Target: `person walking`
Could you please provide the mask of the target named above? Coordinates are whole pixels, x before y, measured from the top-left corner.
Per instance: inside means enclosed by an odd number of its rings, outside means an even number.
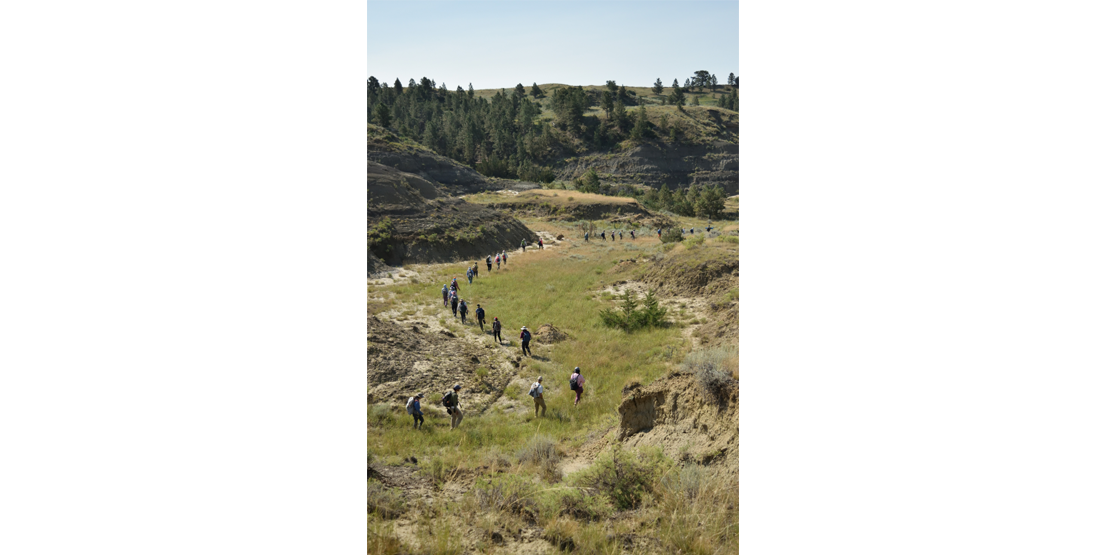
[[[657,232],[659,239],[661,238],[661,234],[662,232],[661,228],[658,228]]]
[[[585,231],[584,236],[584,241],[587,242],[589,241],[589,232],[587,231]]]
[[[601,238],[606,241],[605,231],[601,231]]]
[[[485,312],[483,308],[478,303],[475,313],[476,318],[480,329],[483,333],[484,330]]]
[[[461,389],[461,385],[457,384],[453,386],[452,390],[445,393],[442,400],[444,405],[451,416],[451,430],[454,430],[461,423],[463,416],[460,406],[458,395],[458,391]]]
[[[507,261],[507,255],[506,251],[502,251],[502,255],[504,264],[506,265]]]
[[[472,267],[467,270],[466,274],[468,281],[469,284],[472,284],[473,276],[473,271]]]
[[[458,307],[461,319],[463,325],[465,325],[466,317],[468,312],[468,308],[466,303],[464,299],[459,301],[459,307]]]
[[[527,240],[523,239],[521,241],[521,246],[522,252],[524,252],[525,254],[526,241]]]
[[[632,241],[636,239],[634,230],[631,230],[630,233],[630,235],[632,239]]]
[[[497,340],[500,345],[503,345],[503,342],[501,334],[501,324],[496,316],[492,324],[492,330],[495,340]]]
[[[476,260],[473,267],[473,275],[475,278],[479,276],[478,269],[478,263]]]
[[[486,260],[488,270],[491,274],[492,266],[492,255],[488,256]]]
[[[453,275],[452,280],[451,287],[457,292],[459,289],[459,285],[457,281],[457,277]]]
[[[454,315],[456,318],[458,315],[458,302],[459,300],[457,292],[453,292],[451,299],[451,308]]]
[[[419,399],[423,398],[423,393],[419,393],[408,400],[406,407],[409,414],[413,415],[414,421],[414,429],[419,429],[422,427],[424,420]]]
[[[619,238],[621,242],[623,239],[623,233],[620,229],[619,232]]]
[[[579,367],[575,367],[574,372],[570,378],[570,388],[576,391],[576,395],[574,404],[575,408],[579,401],[583,392],[583,386],[585,382],[585,378],[581,375]]]
[[[538,240],[538,247],[541,251],[543,248],[543,241],[541,237]]]
[[[531,351],[529,345],[531,338],[531,334],[526,327],[527,326],[522,326],[520,336],[523,353],[527,356],[531,356]]]
[[[535,416],[539,417],[539,407],[542,406],[542,416],[545,417],[546,407],[543,395],[544,389],[541,383],[543,378],[539,376],[536,382],[532,384],[529,394],[534,398],[535,410]]]
[[[614,242],[615,240],[615,230],[612,230],[611,233],[611,241]]]
[[[498,269],[502,268],[501,267],[501,256],[502,255],[498,254],[496,256],[496,264]]]
[[[443,299],[443,303],[446,307],[449,301],[450,292],[447,286],[445,284],[442,289]]]

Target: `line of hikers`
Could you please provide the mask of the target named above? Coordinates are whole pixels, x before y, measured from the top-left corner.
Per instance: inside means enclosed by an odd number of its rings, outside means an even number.
[[[615,241],[615,234],[618,233],[620,240],[623,240],[624,235],[622,230],[611,230],[611,242]],[[586,230],[584,233],[584,241],[587,242],[589,241],[589,231]],[[636,240],[635,230],[630,230],[629,233],[632,240]],[[606,230],[600,232],[600,238],[606,241],[607,239],[605,234]],[[658,229],[658,235],[660,233]]]
[[[522,252],[525,252],[525,249],[527,245],[526,239],[522,239],[520,244]],[[543,249],[543,241],[541,237],[539,237],[537,243],[539,250]]]
[[[442,395],[441,403],[451,417],[451,431],[458,427],[463,418],[458,392],[462,388],[461,384],[456,384]],[[543,377],[539,376],[529,389],[528,393],[534,400],[536,418],[540,416],[539,410],[540,406],[542,410],[541,416],[545,417],[546,410],[544,385],[542,385]],[[423,393],[418,393],[408,399],[406,406],[407,413],[412,415],[414,420],[414,429],[421,429],[424,422],[423,411],[420,400],[425,397]],[[573,373],[569,378],[570,389],[575,392],[574,407],[578,404],[581,398],[586,380],[580,371],[580,367],[575,367]]]

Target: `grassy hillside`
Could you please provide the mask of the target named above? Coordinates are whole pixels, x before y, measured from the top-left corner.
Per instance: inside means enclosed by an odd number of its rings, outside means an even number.
[[[643,230],[638,240],[584,242],[576,225],[543,218],[523,218],[524,224],[549,236],[566,236],[543,250],[512,251],[507,267],[487,273],[484,267],[471,285],[462,280],[461,295],[486,308],[488,319],[500,317],[508,345],[498,346],[474,324],[461,325],[439,302],[440,286],[471,264],[409,266],[415,277],[402,283],[370,288],[371,313],[406,329],[426,320],[479,352],[464,384],[466,418],[455,432],[437,403],[450,382],[433,384],[427,392],[425,428],[415,432],[401,404],[382,399],[369,408],[368,446],[379,480],[372,482],[373,504],[369,519],[371,553],[436,552],[525,552],[542,548],[571,550],[578,553],[617,553],[626,548],[642,553],[737,553],[737,481],[710,471],[683,449],[667,452],[656,446],[621,449],[616,447],[621,406],[639,386],[660,383],[698,343],[691,332],[709,324],[672,292],[660,299],[670,313],[671,326],[628,333],[603,326],[599,311],[618,306],[611,288],[641,277],[650,264],[678,265],[674,260],[737,260],[738,242],[699,235],[684,244],[661,243],[651,230]],[[551,344],[533,341],[534,357],[520,358],[518,335],[521,324],[533,330],[550,323],[570,338]],[[534,418],[526,387],[540,374],[546,389],[547,418]],[[577,408],[566,381],[574,366],[580,366],[589,382]],[[493,376],[500,371],[516,375],[502,391],[493,391]],[[572,193],[573,202],[606,202],[608,197]],[[732,238],[738,222],[728,222],[723,236]],[[678,226],[703,225],[696,219],[677,219]],[[561,200],[548,191],[537,192],[549,201]],[[698,458],[708,462],[718,451]]]

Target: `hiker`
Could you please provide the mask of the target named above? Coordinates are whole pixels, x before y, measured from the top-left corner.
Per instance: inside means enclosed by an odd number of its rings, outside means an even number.
[[[524,239],[522,240],[521,241],[521,246],[522,252],[524,252],[525,254],[526,240]]]
[[[620,229],[619,231],[619,237],[620,241],[623,240],[623,233]]]
[[[503,345],[501,334],[501,324],[496,316],[494,317],[494,321],[492,324],[492,330],[494,337],[499,343],[499,344]]]
[[[476,260],[473,267],[473,275],[474,277],[478,277],[478,263]]]
[[[712,227],[708,225],[708,228],[707,226],[706,230],[708,233],[712,230]]]
[[[456,318],[458,315],[458,296],[456,291],[451,298],[451,308],[454,315]]]
[[[634,230],[631,230],[630,233],[630,235],[632,239],[632,241],[636,239]]]
[[[614,242],[615,240],[615,230],[612,230],[611,233],[611,241]]]
[[[580,399],[583,392],[583,386],[585,382],[585,378],[581,375],[579,367],[575,367],[574,372],[570,378],[570,389],[575,390],[576,394],[574,405],[575,407]]]
[[[478,303],[475,313],[476,318],[479,326],[482,332],[484,331],[484,327],[485,313],[484,309]]]
[[[601,231],[601,238],[606,241],[605,231]]]
[[[465,325],[466,317],[468,312],[468,308],[466,303],[464,299],[460,301],[458,309],[461,317],[462,324]]]
[[[584,236],[584,241],[587,242],[589,241],[589,232],[587,231],[585,231]]]
[[[499,254],[497,254],[496,259],[496,264],[498,269],[502,268],[501,267],[501,255]]]
[[[658,228],[657,232],[659,239],[660,239],[662,231],[661,228]]]
[[[538,247],[541,251],[543,248],[543,241],[541,237],[538,240]]]
[[[468,283],[472,285],[473,275],[473,271],[472,267],[467,269],[466,275],[468,279]]]
[[[463,417],[462,412],[459,407],[458,391],[461,389],[461,385],[457,384],[453,386],[452,390],[445,393],[442,400],[443,406],[447,408],[447,412],[451,415],[451,430],[454,430],[460,423]]]
[[[526,327],[527,326],[522,326],[520,336],[523,353],[528,356],[532,355],[529,345],[531,338],[531,334]]]
[[[445,284],[442,289],[443,299],[443,303],[445,307],[448,304],[449,298],[450,293],[448,288]]]
[[[541,405],[542,408],[542,416],[545,417],[546,407],[543,395],[544,389],[541,384],[543,377],[539,376],[536,382],[532,384],[529,394],[534,398],[535,408],[535,417],[539,416],[538,410]]]
[[[502,251],[502,255],[505,266],[507,262],[507,255],[506,251]]]
[[[414,416],[414,429],[419,429],[422,427],[424,420],[419,400],[423,397],[423,393],[419,393],[409,399],[406,405],[407,411],[410,414]]]
[[[486,260],[488,270],[491,274],[492,266],[492,259],[491,255],[489,256],[488,256]]]
[[[690,229],[690,234],[694,235],[694,227],[693,227],[691,228]]]

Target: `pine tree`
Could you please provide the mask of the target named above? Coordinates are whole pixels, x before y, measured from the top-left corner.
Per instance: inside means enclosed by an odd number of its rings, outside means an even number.
[[[384,104],[379,104],[375,109],[375,119],[380,126],[384,127],[388,127],[391,121],[391,115],[389,107]]]
[[[521,83],[516,85],[514,92],[514,97],[522,98],[526,93],[525,89]]]
[[[699,97],[700,96],[696,95],[692,97],[692,102],[690,103],[694,106],[699,106],[700,104]]]
[[[607,120],[610,120],[612,111],[614,107],[614,98],[613,94],[609,91],[604,91],[601,96],[601,108],[605,111]]]
[[[397,94],[402,94],[404,88],[399,78],[395,80],[394,85],[393,87]]]
[[[679,88],[678,80],[674,78],[673,87],[674,88]]]
[[[637,141],[641,141],[645,136],[648,130],[649,123],[644,104],[637,109],[635,123],[631,134],[631,138]]]
[[[544,96],[544,94],[538,86],[537,83],[533,83],[531,91],[531,95],[536,98],[540,98]]]
[[[657,95],[661,95],[664,89],[663,85],[660,78],[657,79],[652,88],[652,91]]]
[[[732,88],[735,82],[735,77],[733,72],[730,72],[728,79],[727,84]]]

